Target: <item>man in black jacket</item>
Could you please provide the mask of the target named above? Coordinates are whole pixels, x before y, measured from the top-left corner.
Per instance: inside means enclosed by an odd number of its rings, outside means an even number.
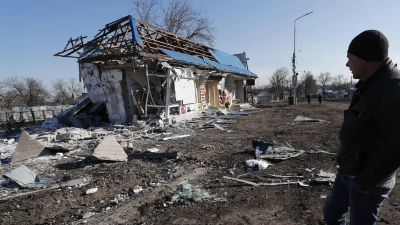
[[[383,202],[395,185],[395,171],[400,167],[400,72],[388,57],[389,44],[387,38],[380,32],[376,30],[368,30],[361,33],[353,39],[348,48],[348,61],[346,65],[351,70],[354,79],[359,79],[349,109],[344,111],[344,119],[339,136],[341,145],[336,157],[339,167],[332,191],[326,201],[324,208],[324,219],[329,224],[345,224],[345,216],[350,208],[350,224],[376,224],[379,209]]]

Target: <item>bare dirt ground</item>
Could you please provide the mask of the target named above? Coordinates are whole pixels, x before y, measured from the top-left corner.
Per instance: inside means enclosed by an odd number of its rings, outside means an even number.
[[[256,158],[251,143],[254,138],[279,145],[290,145],[294,148],[308,151],[316,148],[329,152],[336,153],[339,147],[338,134],[343,117],[343,110],[348,107],[349,101],[324,102],[320,107],[314,100],[310,106],[300,101],[297,107],[290,107],[283,103],[271,103],[269,108],[258,108],[250,110],[251,116],[235,116],[236,123],[223,126],[233,132],[222,131],[214,128],[199,128],[194,124],[181,125],[169,128],[169,132],[192,135],[178,140],[165,141],[152,139],[141,139],[136,141],[133,149],[125,150],[130,157],[127,162],[93,164],[86,158],[94,148],[90,146],[83,148],[76,156],[61,160],[52,160],[50,167],[39,161],[26,163],[44,168],[41,172],[41,176],[77,178],[86,175],[92,175],[93,181],[85,186],[44,191],[0,203],[0,224],[7,224],[285,224],[324,224],[322,217],[322,208],[327,196],[331,190],[331,185],[327,183],[314,183],[307,187],[296,184],[269,186],[253,186],[233,180],[224,179],[223,176],[236,177],[248,173],[245,161]],[[308,168],[314,171],[336,172],[335,155],[322,153],[314,154],[307,152],[297,157],[280,161],[270,161],[271,165],[266,170],[254,171],[244,179],[255,182],[286,182],[289,178],[269,179],[267,174],[300,176],[306,175]],[[379,218],[378,224],[400,224],[400,185],[398,184],[384,203]],[[173,196],[179,193],[182,181],[201,187],[213,196],[205,201],[186,201],[169,204]],[[167,151],[178,151],[179,159],[133,159],[132,154],[136,151],[155,147]],[[328,121],[326,122],[292,122],[297,115]],[[98,192],[89,195],[85,194],[86,190],[97,186]],[[3,173],[16,166],[10,165],[3,165]],[[136,194],[132,191],[142,185],[143,191]]]

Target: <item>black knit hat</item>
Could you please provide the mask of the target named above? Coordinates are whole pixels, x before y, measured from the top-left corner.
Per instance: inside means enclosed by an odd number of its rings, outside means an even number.
[[[366,30],[355,37],[351,42],[348,49],[348,53],[349,53],[367,61],[382,61],[388,58],[388,53],[389,43],[387,39],[380,31],[374,30]]]

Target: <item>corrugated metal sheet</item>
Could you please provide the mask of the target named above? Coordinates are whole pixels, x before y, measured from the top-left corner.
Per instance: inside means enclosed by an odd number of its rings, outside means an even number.
[[[229,54],[218,50],[215,50],[209,49],[209,51],[217,61],[221,64],[229,65],[234,67],[242,69],[246,69],[238,57]]]
[[[130,16],[129,19],[129,21],[131,29],[132,36],[132,40],[137,42],[137,43],[142,45],[143,43],[143,42],[139,36],[138,33],[137,29],[136,22],[135,18],[132,16]]]
[[[166,54],[176,60],[182,61],[194,64],[202,65],[203,66],[210,67],[210,65],[204,62],[203,59],[195,56],[189,55],[182,53],[165,49],[163,48],[159,48],[162,52]]]
[[[240,68],[234,67],[230,65],[225,65],[218,62],[213,61],[209,59],[204,56],[201,58],[194,56],[174,51],[161,48],[159,48],[162,52],[166,54],[175,60],[181,61],[193,64],[201,65],[203,66],[215,68],[222,71],[240,74],[251,76],[256,76],[255,74],[246,69],[242,66],[244,68]],[[232,57],[239,59],[237,57],[233,56]],[[241,63],[240,60],[239,63]]]
[[[213,66],[218,69],[226,71],[231,72],[248,75],[251,76],[256,76],[255,74],[246,69],[238,68],[229,65],[225,65],[214,61],[212,61],[207,58],[203,56],[204,63],[205,62]]]

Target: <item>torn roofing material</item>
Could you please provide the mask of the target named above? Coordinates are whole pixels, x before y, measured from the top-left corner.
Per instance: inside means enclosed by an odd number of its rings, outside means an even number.
[[[102,61],[122,59],[131,59],[136,56],[140,56],[152,58],[159,58],[168,59],[170,57],[175,60],[191,64],[216,69],[225,72],[235,73],[256,78],[255,74],[246,69],[238,57],[212,48],[192,40],[181,37],[178,35],[165,30],[142,21],[138,20],[131,16],[126,16],[108,24],[95,36],[93,40],[84,43],[82,36],[75,39],[70,39],[65,47],[63,51],[56,53],[55,56],[79,58],[80,63],[87,62]],[[84,52],[77,52],[82,49]]]
[[[160,48],[161,51],[169,56],[174,59],[177,60],[190,63],[199,65],[207,67],[211,67],[210,65],[205,62],[204,61],[203,59],[196,56],[189,55],[182,53],[166,49],[162,48]]]
[[[207,64],[211,65],[217,69],[228,72],[230,72],[242,74],[254,77],[256,77],[256,75],[248,70],[244,68],[241,68],[235,67],[231,65],[226,65],[218,62],[212,61],[207,58],[203,56],[203,59]],[[234,56],[232,56],[235,58],[238,58]]]
[[[214,58],[221,64],[222,64],[246,70],[246,69],[238,57],[226,53],[218,50],[215,50],[209,49],[209,51]]]
[[[31,184],[36,182],[36,174],[24,165],[21,165],[21,166],[3,175],[3,177],[10,179],[16,182],[19,186],[24,187],[28,184]]]
[[[242,66],[244,68],[238,68],[231,65],[225,65],[215,61],[213,61],[204,56],[201,58],[194,56],[174,51],[162,48],[160,48],[161,51],[169,56],[175,60],[186,63],[198,65],[204,67],[216,69],[226,72],[243,74],[245,75],[252,76],[256,76],[255,74],[249,71]],[[232,56],[233,58],[237,58],[238,57]],[[229,54],[224,53],[227,55]]]

